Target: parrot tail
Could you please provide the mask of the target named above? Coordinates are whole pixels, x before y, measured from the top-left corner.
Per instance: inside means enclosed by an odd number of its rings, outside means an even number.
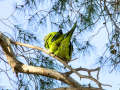
[[[74,25],[70,31],[66,33],[65,39],[69,34],[71,37],[77,25],[77,20]]]

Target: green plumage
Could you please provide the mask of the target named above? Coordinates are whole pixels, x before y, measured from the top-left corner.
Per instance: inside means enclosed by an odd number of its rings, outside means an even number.
[[[59,46],[61,42],[64,38],[66,34],[62,34],[62,35],[57,38],[57,39],[53,41],[51,45],[49,50],[47,50],[51,53],[53,53],[57,51]]]
[[[66,61],[70,60],[71,58],[72,53],[73,49],[73,46],[70,41],[71,41],[72,35],[76,27],[77,23],[78,22],[76,22],[73,27],[69,32],[65,34],[66,36],[65,37],[61,42],[59,48],[58,46],[58,50],[53,54],[56,56],[57,56],[62,59]]]
[[[71,30],[65,34],[63,34],[61,30],[58,32],[52,32],[47,35],[47,37],[46,35],[44,39],[45,43],[44,45],[46,49],[49,49],[47,50],[51,53],[55,53],[53,54],[66,61],[67,61],[71,59],[71,57],[73,50],[73,46],[71,42],[70,43],[72,36],[72,35],[76,27],[77,23],[78,22],[76,22]]]
[[[45,43],[44,45],[46,49],[49,49],[52,43],[51,39],[52,41],[52,38],[59,32],[53,32],[49,33],[47,36],[46,35],[44,39]]]
[[[53,37],[51,41],[53,42],[54,41],[60,37],[63,33],[62,30],[58,30],[60,31]]]
[[[63,34],[61,30],[58,31],[60,32],[52,32],[47,35],[47,37],[46,35],[44,39],[45,43],[44,45],[46,49],[50,50],[50,48],[53,42],[56,41],[60,36],[61,38],[62,33]]]

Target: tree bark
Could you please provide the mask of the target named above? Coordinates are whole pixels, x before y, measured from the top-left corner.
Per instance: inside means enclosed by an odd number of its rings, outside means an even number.
[[[15,71],[17,75],[18,71],[19,73],[34,74],[40,75],[56,79],[57,80],[61,81],[67,84],[72,87],[76,87],[80,89],[79,90],[88,90],[87,88],[89,87],[82,87],[82,85],[80,84],[71,77],[69,76],[65,76],[67,75],[58,72],[54,70],[44,68],[32,66],[26,65],[16,59],[16,57],[12,49],[11,44],[8,38],[4,37],[6,36],[0,32],[0,44],[4,52],[10,66],[12,67],[14,73]],[[95,89],[92,87],[90,87],[94,89],[88,89],[91,90],[103,90],[101,89]],[[56,90],[58,89],[54,89],[52,90]],[[71,89],[71,90],[75,90],[73,89]],[[75,89],[76,90],[77,90],[79,89]],[[58,90],[60,90],[59,88]],[[64,90],[63,88],[62,90]]]

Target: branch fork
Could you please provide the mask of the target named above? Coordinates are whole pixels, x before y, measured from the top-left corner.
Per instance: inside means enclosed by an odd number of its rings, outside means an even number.
[[[98,77],[100,69],[99,67],[95,69],[91,69],[81,68],[82,67],[75,69],[74,69],[70,66],[64,62],[64,61],[57,57],[52,54],[51,54],[47,51],[42,48],[35,46],[23,43],[13,41],[5,36],[5,35],[0,32],[0,44],[4,52],[10,66],[12,67],[14,73],[15,72],[16,72],[16,76],[18,72],[23,73],[32,74],[36,74],[45,76],[50,77],[56,79],[58,79],[63,82],[64,82],[72,87],[82,87],[82,85],[77,82],[72,78],[69,75],[73,73],[77,74],[80,78],[84,78],[89,79],[95,82],[98,86],[100,90],[103,90],[101,85],[103,85],[105,84],[101,84],[98,80],[99,79]],[[51,56],[52,57],[53,57],[59,61],[69,69],[70,69],[70,71],[65,73],[61,73],[53,70],[39,67],[37,67],[26,65],[17,60],[15,55],[12,49],[11,44],[11,43],[15,45],[19,45],[34,49],[36,49],[42,51],[47,54]],[[97,75],[97,79],[96,79],[91,76],[91,72],[93,72],[94,71],[98,71]],[[84,75],[82,75],[76,71],[86,71],[88,72],[88,76]],[[104,85],[106,86],[110,86],[111,85]],[[91,89],[94,90],[98,90],[96,89]],[[84,90],[86,89],[81,89]],[[59,78],[58,77],[59,75]]]

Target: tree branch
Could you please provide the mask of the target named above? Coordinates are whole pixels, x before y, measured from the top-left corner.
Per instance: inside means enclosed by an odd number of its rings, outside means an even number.
[[[80,71],[87,71],[89,76],[91,76],[91,72],[98,71],[97,75],[97,79],[98,81],[99,70],[100,72],[100,67],[99,67],[95,69],[89,69],[83,68],[79,67],[81,68],[77,68],[73,70]],[[62,73],[65,74],[68,76],[74,72],[70,71],[68,72]]]
[[[80,78],[84,78],[89,79],[95,82],[98,86],[98,87],[102,89],[101,83],[97,80],[91,76],[87,76],[79,74],[78,72],[68,65],[62,60],[59,58],[55,56],[53,56],[55,55],[50,53],[46,50],[45,50],[42,48],[35,46],[23,43],[13,41],[10,39],[9,39],[12,44],[19,45],[31,48],[36,49],[42,51],[47,54],[61,62],[61,63],[73,72],[77,74]]]
[[[55,56],[53,56],[55,55],[50,53],[46,50],[45,50],[42,48],[35,46],[23,43],[13,41],[10,39],[9,39],[12,44],[19,45],[31,48],[39,50],[44,52],[54,58],[58,60],[59,61],[69,69],[73,72],[77,74],[80,78],[86,78],[91,80],[95,82],[98,86],[98,87],[102,89],[101,83],[97,80],[91,76],[88,76],[82,75],[75,70],[64,62],[63,60]]]
[[[70,77],[66,77],[64,76],[60,73],[56,71],[49,69],[38,67],[26,65],[17,60],[15,55],[12,49],[10,41],[0,32],[0,44],[4,52],[10,66],[12,67],[14,73],[15,72],[16,72],[16,76],[18,72],[23,73],[32,74],[36,74],[40,75],[45,76],[59,80],[71,86],[72,87],[81,87],[81,85],[76,81],[72,78]]]
[[[104,89],[90,87],[84,87],[80,88],[68,87],[61,87],[61,88],[49,89],[46,90],[102,90]]]
[[[11,42],[12,43],[16,45],[19,45],[24,46],[35,49],[40,50],[46,53],[55,58],[62,63],[64,64],[62,65],[64,65],[73,72],[77,74],[80,78],[86,78],[91,80],[95,82],[99,87],[100,88],[102,89],[101,85],[104,85],[102,84],[97,80],[91,76],[87,76],[79,74],[78,72],[69,66],[63,61],[59,58],[50,53],[42,48],[35,46],[31,45],[18,42],[15,42],[9,39],[9,41],[0,31],[0,44],[4,52],[9,64],[13,69],[13,73],[15,69],[16,73],[18,72],[30,74],[36,74],[45,76],[53,78],[64,82],[73,87],[81,87],[81,85],[75,81],[73,80],[71,81],[75,82],[75,84],[70,81],[69,83],[69,79],[72,77],[69,77],[63,74],[63,75],[53,70],[49,69],[48,69],[37,67],[26,65],[17,60],[11,46]],[[56,73],[58,74],[55,74]]]

